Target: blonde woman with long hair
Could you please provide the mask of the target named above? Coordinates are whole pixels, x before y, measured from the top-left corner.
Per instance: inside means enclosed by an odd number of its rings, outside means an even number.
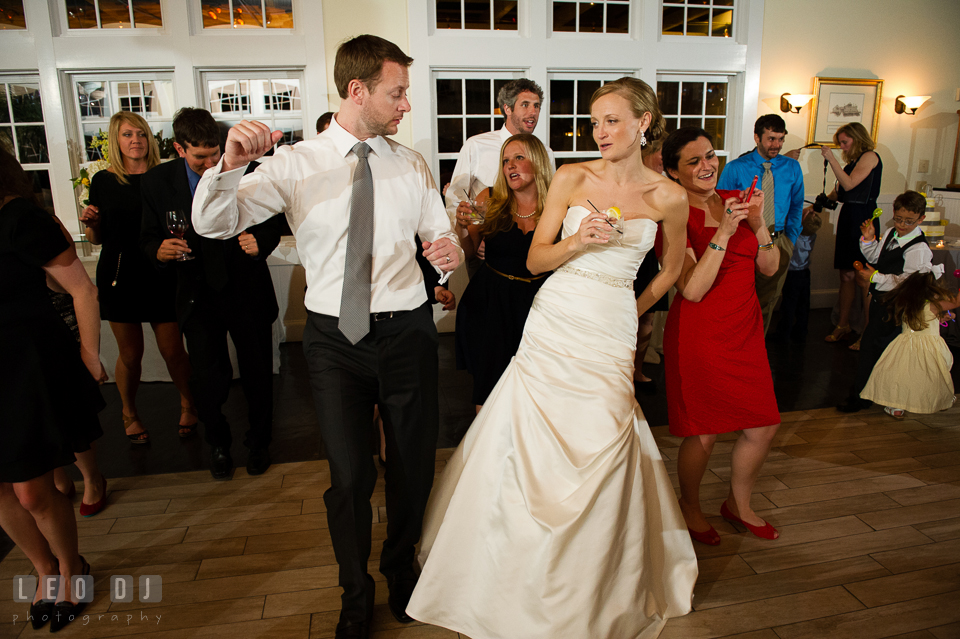
[[[159,148],[147,122],[139,114],[120,112],[111,117],[108,136],[109,169],[95,174],[90,185],[90,204],[79,218],[86,224],[86,236],[91,243],[102,245],[96,273],[101,317],[109,321],[118,345],[119,355],[115,370],[115,378],[123,406],[121,415],[127,436],[132,444],[149,443],[149,435],[136,410],[136,394],[140,381],[144,343],[142,323],[149,322],[154,330],[157,344],[173,381],[182,396],[179,429],[181,437],[192,435],[197,425],[196,411],[188,385],[190,366],[176,319],[175,306],[175,279],[173,273],[159,273],[147,259],[140,247],[140,229],[142,213],[140,179],[143,174],[160,163]]]
[[[853,266],[854,261],[864,261],[859,246],[862,223],[870,218],[877,206],[882,174],[882,162],[875,150],[875,144],[864,126],[857,122],[842,125],[834,134],[834,142],[841,150],[845,165],[841,166],[832,149],[826,146],[821,147],[821,153],[830,166],[837,179],[837,186],[829,195],[830,199],[843,203],[838,216],[834,261],[834,268],[839,270],[840,279],[839,302],[839,318],[834,331],[825,338],[829,342],[836,342],[852,331],[850,324],[850,310],[857,296],[856,272]],[[867,289],[863,288],[861,297],[863,305],[863,318],[868,317]],[[879,220],[874,219],[875,236],[880,236]],[[858,350],[859,340],[852,348]]]
[[[456,349],[458,368],[469,370],[474,379],[473,399],[478,411],[496,384],[519,346],[527,316],[534,297],[548,274],[533,275],[525,266],[534,231],[542,213],[552,173],[549,157],[542,143],[532,134],[517,134],[506,140],[501,149],[502,168],[493,187],[482,192],[476,200],[478,207],[486,212],[483,222],[458,213],[457,224],[467,232],[462,244],[468,258],[473,255],[481,241],[485,241],[486,253],[484,265],[471,280],[461,299],[456,322]]]

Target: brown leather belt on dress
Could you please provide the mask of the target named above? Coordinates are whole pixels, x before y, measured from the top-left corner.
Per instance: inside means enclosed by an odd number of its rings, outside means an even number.
[[[510,280],[520,281],[528,283],[541,279],[545,278],[549,273],[545,273],[541,275],[536,276],[532,278],[527,278],[515,276],[503,273],[497,270],[492,267],[487,263],[485,263],[486,267],[488,268],[496,274],[501,276]]]

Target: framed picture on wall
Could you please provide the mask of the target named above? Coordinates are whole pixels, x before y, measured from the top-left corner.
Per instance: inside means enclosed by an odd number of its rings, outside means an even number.
[[[835,147],[833,136],[837,129],[847,123],[860,122],[866,129],[876,143],[883,80],[873,79],[829,78],[815,77],[813,91],[814,96],[810,121],[806,143]]]

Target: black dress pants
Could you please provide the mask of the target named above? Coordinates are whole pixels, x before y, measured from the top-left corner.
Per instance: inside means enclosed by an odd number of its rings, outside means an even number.
[[[212,447],[230,448],[232,444],[231,428],[221,410],[228,397],[233,373],[228,351],[227,336],[228,331],[236,348],[241,383],[248,406],[249,427],[243,444],[249,449],[267,448],[271,441],[273,405],[273,359],[272,322],[253,316],[251,309],[238,300],[241,296],[224,293],[212,293],[198,301],[183,326],[192,370],[189,384],[197,406],[199,419],[203,422],[206,442]]]
[[[777,337],[784,339],[790,338],[796,341],[801,341],[807,336],[810,306],[811,280],[811,273],[809,269],[803,269],[787,272],[782,292],[780,311],[780,318],[776,333]]]
[[[339,567],[339,580],[343,590],[341,620],[364,622],[372,613],[374,583],[366,570],[371,548],[372,511],[370,501],[377,478],[370,442],[374,403],[379,405],[386,442],[385,496],[388,520],[387,533],[380,559],[380,572],[390,578],[412,578],[415,547],[420,538],[423,516],[433,481],[439,422],[438,391],[438,337],[429,304],[386,320],[371,322],[371,332],[354,346],[340,333],[337,317],[308,312],[303,342],[322,438],[328,453],[332,485],[324,494],[330,533]]]
[[[850,396],[858,398],[866,384],[875,365],[886,348],[903,330],[888,318],[889,310],[880,300],[885,293],[876,290],[870,299],[868,324],[861,338],[857,374]]]

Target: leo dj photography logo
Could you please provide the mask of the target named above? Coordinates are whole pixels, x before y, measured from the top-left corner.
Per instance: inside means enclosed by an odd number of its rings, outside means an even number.
[[[60,591],[62,576],[45,576],[38,585],[38,577],[31,575],[16,575],[13,579],[13,598],[16,603],[33,603],[39,585],[42,602],[54,602]],[[133,603],[135,594],[134,579],[132,575],[112,575],[109,579],[109,598],[112,603]],[[160,575],[143,575],[139,577],[137,598],[140,603],[157,603],[162,601],[162,579]],[[94,577],[89,575],[76,575],[71,578],[71,591],[75,600],[79,603],[91,603],[95,595]],[[95,617],[101,620],[105,617],[110,621],[120,621],[122,615],[105,613],[103,614],[83,615],[84,625]],[[140,613],[140,621],[154,619]],[[125,615],[127,624],[133,619],[134,615]],[[14,614],[12,623],[16,624],[19,616]],[[160,615],[155,615],[158,625],[160,620]]]

